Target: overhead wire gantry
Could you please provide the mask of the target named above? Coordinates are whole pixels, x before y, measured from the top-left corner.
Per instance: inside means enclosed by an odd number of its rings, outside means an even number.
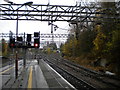
[[[67,21],[69,23],[77,23],[76,26],[78,22],[82,29],[86,24],[86,29],[88,24],[89,23],[93,22],[95,23],[100,22],[100,19],[106,19],[105,21],[109,22],[109,19],[116,19],[115,22],[120,22],[120,5],[117,6],[117,1],[116,4],[116,8],[105,8],[101,7],[101,5],[95,3],[89,4],[85,4],[79,3],[73,6],[67,5],[52,5],[46,4],[48,5],[38,4],[27,5],[25,4],[13,4],[15,3],[9,4],[0,4],[0,20],[19,20],[36,21],[47,21],[52,24],[53,22],[60,21]],[[112,9],[115,9],[116,13],[113,15],[109,15],[109,17],[108,18],[107,13],[101,11],[103,10],[107,10],[112,11]],[[52,30],[51,31],[53,34]]]
[[[98,11],[98,10],[102,8],[98,5],[86,5],[76,4],[75,6],[59,5],[52,5],[46,4],[48,5],[38,4],[28,5],[24,5],[24,7],[21,7],[21,4],[0,4],[0,20],[17,20],[17,16],[18,16],[18,20],[25,20],[42,21],[50,21],[54,22],[56,21],[60,21],[75,22],[73,21],[81,22],[85,22],[87,18],[87,22],[93,22],[94,20],[94,18],[118,18],[120,19],[117,15],[114,17],[110,16],[112,17],[107,17],[95,16],[95,14],[106,14]]]

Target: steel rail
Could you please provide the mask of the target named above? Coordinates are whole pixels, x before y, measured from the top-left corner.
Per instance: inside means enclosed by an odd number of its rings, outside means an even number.
[[[67,60],[59,59],[59,57],[52,56],[50,55],[49,57],[50,61],[48,62],[53,62],[58,65],[58,61],[59,61],[59,65],[62,64],[60,65],[64,65],[68,67],[73,69],[74,71],[82,73],[84,76],[88,76],[96,80],[101,82],[110,86],[112,86],[116,88],[120,88],[120,85],[119,84],[115,84],[115,83],[109,81],[105,81],[104,78],[106,78],[110,79],[119,83],[120,81],[119,82],[120,79],[118,78],[116,78],[112,76],[112,77],[99,72],[94,71],[90,69],[88,69],[84,67],[77,64],[71,62]],[[58,59],[60,60],[57,60]]]
[[[50,66],[51,66],[59,73],[71,83],[75,86],[76,89],[82,89],[93,90],[97,90],[97,88],[91,85],[85,81],[77,77],[70,73],[66,70],[60,67],[54,63],[50,61],[47,59],[44,60],[50,64]],[[72,82],[70,79],[70,78],[74,79]],[[65,74],[65,75],[64,76],[64,74]],[[67,76],[67,77],[66,78],[66,76]],[[69,77],[69,78],[68,79],[68,77]]]

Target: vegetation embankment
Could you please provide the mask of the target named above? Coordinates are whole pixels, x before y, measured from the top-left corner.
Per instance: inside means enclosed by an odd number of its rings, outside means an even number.
[[[102,18],[94,19],[97,23],[89,23],[88,25],[84,24],[83,25],[88,27],[82,27],[81,29],[81,25],[79,22],[78,25],[77,31],[74,27],[72,28],[70,34],[75,33],[75,35],[72,35],[70,36],[65,44],[61,45],[61,48],[62,56],[68,59],[78,63],[89,68],[99,71],[103,71],[103,72],[107,70],[117,74],[118,75],[120,75],[120,57],[119,59],[120,53],[120,21],[119,19],[109,18],[111,19]],[[97,11],[106,14],[96,14],[97,17],[101,16],[102,17],[116,17],[117,13],[116,4],[113,2],[102,2],[101,5],[102,8]],[[108,9],[109,8],[111,9]]]

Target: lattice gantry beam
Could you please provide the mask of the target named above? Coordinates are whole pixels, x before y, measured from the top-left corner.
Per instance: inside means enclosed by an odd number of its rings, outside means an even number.
[[[9,5],[11,4],[2,4],[0,5],[1,13],[1,17],[0,19],[3,20],[18,20],[16,19],[21,20],[31,20],[46,21],[70,21],[76,19],[78,17],[80,17],[80,12],[83,10],[79,8],[81,8],[80,5],[73,6],[69,6],[53,5],[35,5],[29,6],[25,5],[23,6],[19,4]]]
[[[120,19],[120,17],[117,16],[119,15],[108,17],[97,16],[94,14],[106,14],[98,11],[100,10],[98,9],[102,9],[98,6],[97,7],[95,6],[81,6],[80,4],[78,5],[72,6],[56,5],[43,5],[37,4],[39,5],[34,5],[30,6],[30,5],[12,4],[14,5],[8,4],[0,4],[0,20],[29,20],[46,21],[64,21],[71,22],[75,21],[79,22],[83,22],[87,20],[87,22],[91,22],[94,21],[95,18],[108,18],[106,19],[116,18]]]
[[[73,34],[40,34],[40,37],[43,38],[67,38],[71,36]]]
[[[115,10],[119,12],[117,13],[113,16],[105,17],[105,14],[107,14],[100,11],[105,10],[111,10],[111,8],[101,8],[100,5],[86,5],[76,4],[75,6],[55,5],[50,5],[34,4],[30,6],[30,5],[13,4],[12,5],[10,4],[0,4],[0,20],[26,20],[43,21],[59,21],[76,22],[94,22],[96,18],[97,19],[102,18],[107,19],[111,19],[115,18],[116,19],[120,19],[120,10],[119,6],[118,9],[116,6]],[[101,15],[104,14],[104,16]]]
[[[73,34],[40,34],[40,38],[67,38],[71,36]],[[0,37],[7,38],[9,38],[11,35],[8,33],[0,33]],[[23,38],[24,34],[23,33],[19,33],[21,34],[18,34],[18,36],[22,36]],[[13,37],[16,37],[16,34],[12,34],[12,38]],[[34,37],[33,34],[32,37]],[[25,36],[26,36],[26,35],[25,34]]]

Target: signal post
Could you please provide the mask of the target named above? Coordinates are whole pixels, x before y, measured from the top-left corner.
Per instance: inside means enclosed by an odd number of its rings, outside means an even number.
[[[35,49],[39,48],[40,44],[40,32],[34,32],[34,44],[32,47],[32,41],[31,43],[32,35],[31,34],[27,34],[27,37],[25,41],[25,32],[24,35],[24,39],[23,41],[23,37],[18,37],[17,35],[16,40],[15,42],[15,38],[11,37],[10,36],[9,43],[9,47],[13,49],[14,47],[16,49],[16,53],[15,66],[15,75],[17,79],[18,75],[18,48],[23,48],[24,52],[23,66],[25,67],[26,65],[26,54],[27,48],[35,48]],[[37,50],[36,51],[37,53]]]

